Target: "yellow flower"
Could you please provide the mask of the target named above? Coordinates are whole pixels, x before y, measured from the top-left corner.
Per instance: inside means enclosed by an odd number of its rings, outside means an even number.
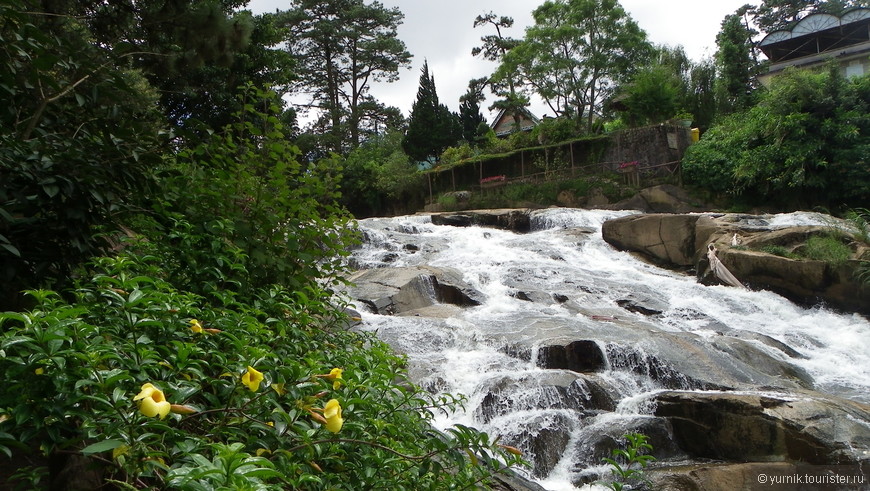
[[[323,411],[323,415],[326,420],[326,428],[333,433],[338,433],[343,425],[343,419],[341,415],[342,410],[339,401],[335,399],[332,399],[325,404]]]
[[[134,401],[139,401],[139,408],[141,413],[148,417],[152,417],[159,416],[161,420],[170,412],[171,404],[165,398],[163,392],[150,383],[147,383],[142,386],[139,394],[133,398]]]
[[[341,386],[341,383],[343,371],[341,368],[333,368],[328,375],[323,376],[326,378],[333,381],[333,389],[336,390]]]
[[[198,333],[198,334],[203,332],[203,328],[199,321],[196,319],[192,319],[190,322],[191,325],[190,328],[194,333]]]
[[[242,375],[241,379],[243,384],[247,386],[250,390],[254,392],[258,390],[260,383],[264,380],[263,374],[252,367],[248,366],[246,373]]]
[[[120,445],[120,446],[113,449],[112,454],[113,459],[117,459],[122,456],[126,454],[127,454],[130,449],[130,447],[126,445]]]
[[[34,372],[36,375],[40,375],[44,374],[44,368],[40,367],[34,370]]]

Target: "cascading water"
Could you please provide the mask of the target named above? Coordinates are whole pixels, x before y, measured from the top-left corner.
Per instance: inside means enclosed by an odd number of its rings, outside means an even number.
[[[467,396],[466,409],[435,421],[444,427],[459,423],[478,428],[522,449],[535,466],[530,475],[548,490],[572,489],[589,474],[591,480],[604,471],[600,459],[621,434],[639,427],[652,432],[661,430],[651,423],[650,394],[667,389],[698,390],[717,389],[673,363],[661,361],[688,354],[662,352],[672,339],[714,344],[721,353],[723,336],[743,340],[774,361],[778,360],[811,380],[814,390],[870,403],[870,322],[858,315],[844,314],[821,308],[802,308],[771,292],[699,284],[695,278],[655,267],[607,245],[600,236],[603,221],[634,212],[551,209],[533,213],[531,234],[519,234],[491,228],[435,226],[428,216],[365,219],[358,222],[366,241],[352,256],[353,265],[361,269],[427,265],[458,269],[466,282],[486,298],[481,305],[454,310],[449,316],[388,316],[367,312],[363,304],[363,329],[376,331],[380,337],[408,356],[411,375],[423,388]],[[604,354],[603,367],[582,378],[574,371],[541,368],[539,362],[549,339],[572,341],[572,336],[596,344]],[[778,215],[758,226],[781,227],[818,221],[812,214]],[[733,362],[738,379],[749,364]],[[678,455],[679,449],[657,448]],[[759,376],[748,372],[747,379]]]

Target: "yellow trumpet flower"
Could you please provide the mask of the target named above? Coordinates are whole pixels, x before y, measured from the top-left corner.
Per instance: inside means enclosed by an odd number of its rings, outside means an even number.
[[[321,375],[316,375],[316,377],[321,377],[333,381],[333,390],[337,390],[341,385],[343,370],[340,368],[333,368],[329,374]]]
[[[142,414],[148,417],[152,417],[159,416],[162,420],[170,411],[171,405],[166,399],[163,392],[150,383],[145,383],[141,388],[140,393],[132,399],[139,402],[139,409]]]
[[[203,328],[200,322],[196,319],[192,319],[190,322],[191,325],[190,328],[192,332],[199,334],[203,332]]]
[[[241,380],[244,385],[248,387],[252,392],[256,392],[258,390],[260,383],[264,380],[263,374],[252,367],[248,366],[246,373],[242,375]]]
[[[326,420],[326,428],[333,433],[338,433],[343,425],[343,419],[341,414],[342,410],[339,401],[335,399],[332,399],[325,404],[323,411],[323,415]]]

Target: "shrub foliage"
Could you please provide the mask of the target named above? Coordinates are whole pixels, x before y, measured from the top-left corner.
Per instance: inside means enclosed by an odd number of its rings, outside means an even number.
[[[870,194],[870,168],[867,164],[867,157],[870,153],[870,77],[865,76],[846,80],[835,67],[827,72],[794,71],[778,77],[757,105],[745,111],[728,116],[706,133],[699,143],[689,148],[683,162],[684,177],[695,184],[715,192],[748,195],[760,202],[794,206],[826,206],[857,205]]]

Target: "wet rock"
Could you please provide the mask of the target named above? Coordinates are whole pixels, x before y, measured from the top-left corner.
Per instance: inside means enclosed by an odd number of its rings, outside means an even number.
[[[575,451],[576,455],[580,456],[579,464],[590,466],[602,464],[604,458],[613,458],[612,451],[616,449],[624,449],[626,442],[624,435],[628,433],[641,433],[647,436],[647,442],[653,446],[653,452],[645,452],[659,460],[685,459],[686,455],[674,442],[670,423],[663,418],[638,415],[634,417],[625,417],[611,420],[605,419],[581,430]]]
[[[693,201],[686,191],[676,186],[666,184],[643,189],[639,193],[628,199],[619,202],[607,208],[623,210],[630,209],[642,211],[648,213],[685,213],[703,211],[704,207],[698,207]]]
[[[505,473],[499,474],[492,475],[493,482],[489,486],[492,491],[547,491],[542,486],[508,469]]]
[[[578,374],[557,370],[547,373],[541,373],[536,378],[526,377],[505,377],[487,382],[488,387],[483,389],[486,393],[475,411],[475,418],[487,423],[498,417],[519,411],[563,409],[582,411],[592,406],[592,392],[586,386],[585,381],[578,381]],[[515,391],[518,385],[526,388],[520,392]]]
[[[606,196],[601,188],[594,188],[590,190],[588,198],[586,202],[586,206],[593,208],[601,208],[606,206],[610,204],[610,199]]]
[[[665,387],[687,389],[708,389],[718,387],[707,378],[696,378],[686,373],[687,371],[678,369],[671,363],[663,361],[657,356],[644,351],[637,350],[617,343],[610,343],[606,346],[607,356],[611,369],[626,369],[655,381]],[[695,370],[687,372],[694,374]]]
[[[860,264],[858,259],[869,249],[850,239],[848,232],[841,232],[844,242],[849,242],[853,250],[853,258],[840,265],[819,261],[783,257],[761,251],[768,246],[777,246],[789,251],[799,251],[809,237],[830,234],[832,228],[823,226],[798,226],[770,231],[767,218],[747,215],[672,215],[651,214],[628,216],[606,221],[601,228],[605,240],[618,249],[637,252],[659,265],[674,268],[694,267],[702,284],[716,284],[720,283],[710,274],[706,257],[707,245],[714,244],[718,251],[718,257],[729,271],[741,282],[753,288],[768,289],[800,303],[815,304],[821,301],[834,307],[862,313],[870,313],[870,289],[861,288],[853,273]],[[732,245],[736,233],[740,245]]]
[[[464,307],[468,306],[479,305],[483,299],[483,295],[463,281],[459,272],[448,268],[436,268],[429,266],[419,266],[402,268],[383,268],[363,270],[351,275],[348,279],[355,285],[347,289],[348,296],[370,307],[374,313],[392,315],[424,308],[440,303],[451,304]]]
[[[554,293],[552,296],[555,301],[561,304],[566,302],[570,299],[569,298],[568,296],[562,294]]]
[[[812,387],[813,383],[812,377],[804,370],[794,365],[786,363],[770,363],[772,357],[737,338],[725,336],[711,338],[711,346],[738,360],[750,366],[756,366],[760,364],[765,364],[768,373],[783,378],[801,381],[805,387]],[[800,354],[786,345],[771,338],[764,339],[763,335],[756,335],[755,338],[766,342],[787,354],[793,354],[795,358],[801,358]]]
[[[587,374],[608,369],[629,371],[656,381],[664,387],[675,389],[749,389],[761,386],[787,389],[812,387],[812,381],[791,363],[771,355],[754,341],[735,338],[719,340],[711,344],[709,337],[687,332],[662,332],[645,320],[629,316],[591,315],[585,318],[578,317],[574,323],[557,322],[544,318],[525,324],[514,326],[512,330],[500,329],[498,342],[519,352],[527,348],[538,355],[534,360],[537,366],[572,370]]]
[[[870,312],[870,289],[862,289],[851,273],[861,265],[859,260],[851,260],[842,265],[835,265],[822,261],[786,258],[758,251],[727,249],[719,254],[720,259],[732,273],[743,282],[756,288],[769,289],[800,303],[816,303],[820,299],[836,307],[865,313]]]
[[[798,461],[816,465],[853,464],[866,460],[870,454],[870,430],[866,423],[870,418],[870,406],[812,392],[800,392],[790,395],[714,392],[671,392],[658,393],[654,398],[656,416],[667,418],[671,423],[676,441],[691,457],[743,462],[748,461]]]
[[[537,478],[542,478],[547,476],[562,458],[570,440],[571,418],[566,414],[553,414],[551,415],[540,415],[521,422],[512,428],[511,434],[505,437],[508,442],[531,457],[532,469],[532,475]]]
[[[655,302],[650,299],[627,298],[627,299],[616,300],[617,305],[631,312],[637,313],[648,316],[659,315],[668,307],[664,305],[655,305],[659,302]]]
[[[432,214],[431,219],[434,225],[446,225],[462,227],[475,226],[488,226],[521,233],[525,233],[531,231],[530,209],[495,209],[491,210],[473,210],[457,212]]]
[[[580,202],[572,191],[568,190],[563,190],[558,193],[556,198],[556,202],[561,206],[565,207],[574,208],[580,206]]]
[[[516,291],[511,294],[511,296],[520,300],[525,301],[537,303],[547,304],[552,303],[553,299],[551,295],[540,291]]]
[[[755,341],[778,350],[789,357],[797,359],[806,359],[806,357],[791,347],[784,343],[769,336],[759,333],[737,329],[729,329],[718,332],[721,335],[726,335],[737,338],[742,339]]]

